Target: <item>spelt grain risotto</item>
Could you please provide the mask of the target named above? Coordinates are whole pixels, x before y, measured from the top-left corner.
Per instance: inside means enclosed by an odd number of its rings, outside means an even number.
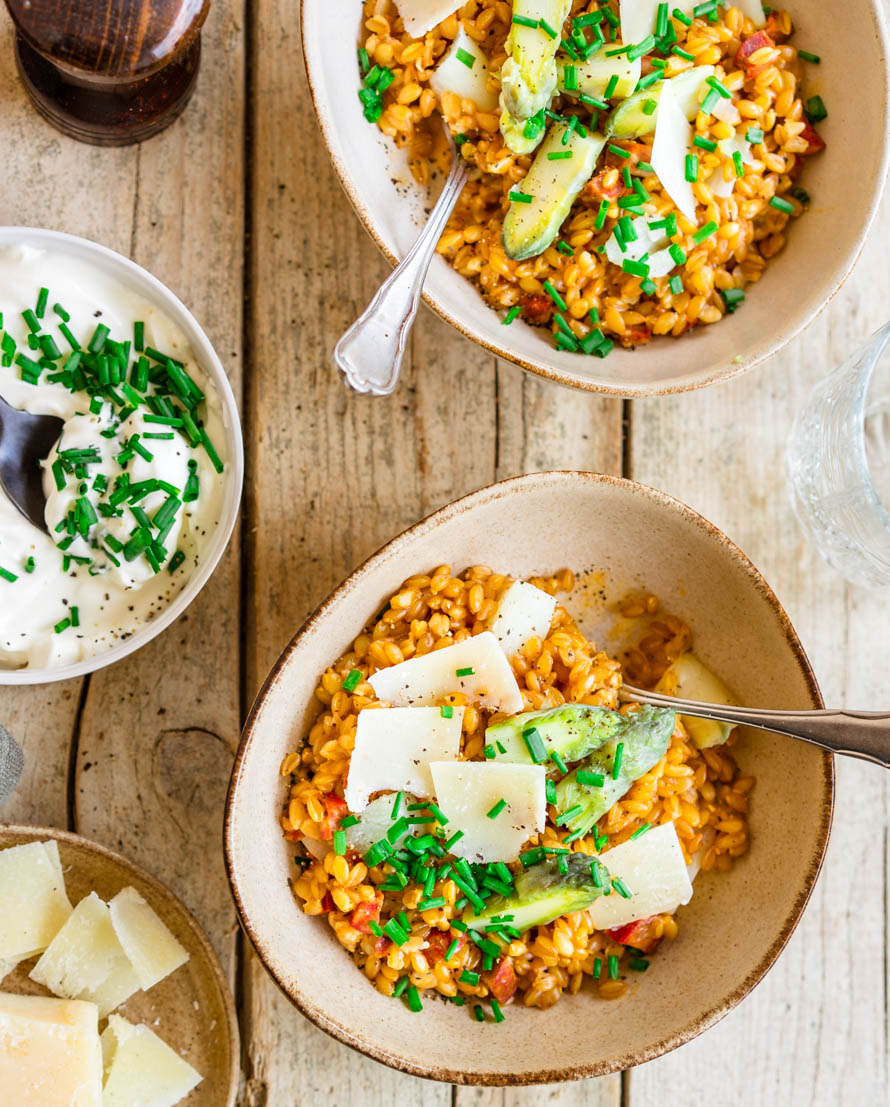
[[[470,0],[454,11],[447,0],[364,0],[358,60],[363,83],[359,93],[365,116],[407,152],[412,173],[422,185],[451,157],[439,122],[441,116],[473,170],[437,248],[510,325],[519,315],[529,324],[550,329],[559,348],[604,357],[617,342],[630,347],[717,321],[737,309],[769,260],[783,248],[789,222],[803,213],[810,199],[797,182],[806,158],[825,148],[814,124],[828,115],[821,97],[801,94],[804,67],[819,64],[818,56],[791,44],[791,16],[749,0],[729,8],[723,0],[682,0],[679,6],[647,0]]]
[[[679,906],[689,901],[698,872],[725,871],[748,849],[747,800],[755,779],[740,772],[731,751],[735,733],[727,725],[683,718],[665,709],[618,704],[622,680],[693,698],[731,702],[730,692],[691,650],[691,632],[678,618],[660,614],[655,596],[624,601],[621,616],[640,619],[641,639],[620,661],[607,656],[585,637],[557,596],[574,588],[571,570],[522,582],[478,565],[457,576],[447,564],[407,579],[346,653],[324,672],[315,693],[321,710],[302,746],[285,757],[280,770],[290,789],[280,820],[286,840],[298,844],[292,890],[307,915],[325,915],[337,938],[376,988],[420,1011],[423,993],[431,991],[469,1008],[474,1018],[501,1020],[510,1001],[544,1009],[585,984],[606,1000],[622,997],[633,974],[645,972],[661,941],[677,938]]]

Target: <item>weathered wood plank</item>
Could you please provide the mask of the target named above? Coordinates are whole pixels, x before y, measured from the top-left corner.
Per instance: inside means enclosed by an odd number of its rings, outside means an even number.
[[[223,562],[184,618],[137,654],[91,677],[80,729],[76,768],[76,821],[79,832],[122,850],[168,883],[200,919],[233,976],[236,926],[219,847],[225,792],[239,729],[239,618],[238,535]],[[204,62],[196,95],[180,121],[159,137],[126,154],[139,191],[129,216],[132,256],[171,286],[206,327],[237,390],[240,374],[243,236],[243,30],[233,14],[221,6],[213,8],[204,33]]]
[[[784,471],[784,449],[793,416],[813,384],[885,319],[889,284],[880,246],[890,231],[890,205],[886,204],[858,270],[828,311],[782,354],[738,382],[687,397],[632,405],[632,475],[678,495],[727,531],[756,562],[779,593],[807,648],[828,701],[868,708],[886,707],[887,685],[885,664],[890,600],[849,587],[806,544],[791,513]],[[756,1102],[825,1105],[847,1102],[877,1103],[885,1100],[887,1072],[884,963],[885,874],[878,828],[886,823],[887,802],[884,775],[868,766],[842,760],[838,765],[838,792],[833,833],[825,866],[812,902],[785,953],[759,989],[719,1026],[683,1050],[634,1071],[629,1077],[630,1107],[654,1107],[664,1101],[664,1087],[684,1087],[684,1101],[692,1107],[713,1103],[713,1074],[720,1073],[720,1103],[728,1107]]]
[[[128,250],[129,229],[136,178],[130,167],[131,156],[125,151],[102,151],[78,144],[60,135],[37,115],[17,77],[13,60],[13,30],[5,7],[0,12],[0,140],[4,153],[4,182],[0,197],[1,224],[49,227],[94,238],[114,248]],[[67,827],[69,822],[67,797],[70,750],[80,695],[80,681],[36,687],[0,688],[0,719],[23,746],[26,758],[25,775],[16,796],[2,809],[3,820]],[[97,202],[96,179],[114,180],[116,188],[102,190],[101,202]]]

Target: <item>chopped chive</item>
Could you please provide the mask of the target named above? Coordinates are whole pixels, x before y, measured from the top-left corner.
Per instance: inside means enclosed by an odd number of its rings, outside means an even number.
[[[14,582],[18,579],[18,575],[4,568],[0,568],[0,577],[5,580],[9,582]]]
[[[444,826],[448,824],[449,820],[435,803],[429,802],[426,806],[428,810],[433,816],[434,819],[439,825]]]
[[[481,1005],[477,1004],[473,1008],[474,1017],[477,1022],[484,1022],[485,1018],[484,1011]]]
[[[573,158],[573,152],[570,150],[564,151],[548,152],[547,157],[549,161],[558,160],[565,160]]]
[[[609,205],[607,200],[602,199],[594,222],[595,229],[600,230],[604,226],[608,211]]]
[[[811,123],[819,122],[827,118],[828,113],[824,103],[821,97],[817,95],[809,98],[806,102],[804,112]]]
[[[66,617],[54,625],[54,633],[58,634],[69,628],[71,624],[71,619]]]
[[[677,20],[686,26],[691,26],[693,20],[678,8],[674,8],[671,14],[672,14],[673,18]]]
[[[346,831],[338,828],[333,835],[333,847],[335,855],[344,855],[346,852]]]
[[[70,315],[62,305],[58,302],[53,305],[53,310],[56,314],[64,323],[68,323],[70,320]]]
[[[742,289],[734,288],[724,290],[720,290],[726,306],[726,310],[728,314],[732,314],[745,299],[745,294]]]
[[[110,331],[108,327],[100,323],[97,326],[88,344],[88,352],[95,354],[99,354],[103,348]]]
[[[540,734],[536,728],[530,728],[522,732],[522,736],[532,760],[537,764],[544,763],[547,759],[547,752]]]
[[[350,671],[342,683],[341,688],[349,693],[353,692],[362,679],[362,672],[356,669],[351,671]]]
[[[668,249],[670,255],[677,265],[681,265],[685,263],[686,259],[686,254],[678,244],[672,244]]]
[[[579,804],[575,804],[556,818],[555,823],[559,826],[565,825],[573,819],[584,810],[583,805]]]
[[[741,153],[738,151],[734,151],[732,157],[735,174],[737,178],[741,178],[745,176],[745,170],[742,159]]]
[[[457,830],[444,844],[446,850],[451,850],[453,847],[464,835],[463,831]]]
[[[422,1002],[417,987],[412,984],[407,989],[407,1000],[409,1009],[414,1013],[419,1013],[422,1009]]]
[[[473,68],[476,59],[474,55],[462,48],[457,48],[456,55],[457,59],[470,69]]]
[[[490,760],[496,758],[496,751],[493,745],[488,744],[483,747],[483,755],[486,759]]]
[[[620,147],[610,143],[607,150],[622,159],[627,159],[631,157],[630,152]]]
[[[465,668],[457,669],[455,675],[460,678],[468,676],[474,675],[474,669],[471,667],[467,667]]]
[[[340,823],[341,828],[347,828],[359,824],[361,821],[360,817],[354,814],[349,814],[343,818]]]
[[[746,131],[746,139],[753,144],[758,144],[763,142],[764,134],[763,129],[752,127]]]
[[[682,278],[678,275],[674,275],[669,281],[669,288],[674,295],[680,295],[683,291],[683,285]]]
[[[629,959],[628,966],[631,970],[639,972],[644,972],[648,969],[650,962],[646,958],[640,957],[636,957]]]
[[[717,149],[717,142],[702,135],[696,134],[693,140],[693,145],[702,149],[712,152]]]
[[[473,986],[477,986],[480,978],[478,973],[464,969],[459,977],[459,981]]]
[[[623,758],[624,746],[624,742],[618,742],[616,747],[611,774],[612,780],[616,780],[620,777],[621,766]]]
[[[446,907],[446,900],[442,897],[434,897],[422,900],[418,904],[418,910],[423,911]]]
[[[613,96],[618,83],[618,74],[613,74],[610,78],[604,90],[603,96],[606,101],[610,100]]]
[[[401,806],[403,795],[401,791],[397,791],[391,811],[391,819],[396,820]]]
[[[699,110],[707,115],[712,113],[714,108],[721,98],[721,94],[714,88],[710,88],[701,104]]]
[[[36,566],[36,562],[34,556],[29,556],[24,563],[24,569],[25,573],[29,574],[33,573]]]
[[[718,228],[716,223],[712,220],[711,220],[699,229],[692,237],[695,244],[699,244],[712,235]]]
[[[819,64],[821,60],[820,56],[803,50],[798,49],[798,56],[803,60],[815,64]]]
[[[642,57],[656,47],[656,41],[654,36],[650,34],[638,44],[630,46],[627,51],[627,57],[629,61],[634,61]]]
[[[516,304],[510,309],[505,316],[502,322],[503,325],[509,325],[516,319],[521,312],[521,305]]]
[[[608,110],[609,105],[605,101],[589,95],[585,93],[579,93],[579,100],[583,103],[597,110]]]
[[[504,798],[500,798],[492,808],[487,812],[487,816],[490,820],[495,818],[507,807],[507,802]]]
[[[593,786],[594,787],[603,787],[605,782],[605,777],[602,773],[597,773],[584,770],[578,770],[576,774],[576,778],[579,783]]]
[[[634,840],[640,837],[644,834],[651,828],[651,824],[645,821],[638,829],[632,833],[631,840]]]
[[[616,955],[610,955],[608,958],[608,974],[610,979],[615,980],[619,979],[619,957]]]
[[[440,713],[441,717],[446,718],[452,718],[453,716],[454,710],[452,705],[444,705],[440,707]]]
[[[569,244],[562,240],[557,240],[557,250],[565,256],[572,257],[574,256],[574,249]]]
[[[513,15],[512,20],[513,24],[535,29],[539,26],[539,21],[519,15]]]
[[[671,54],[678,56],[685,60],[694,62],[695,56],[681,47],[674,45],[671,49]]]
[[[792,203],[780,197],[773,196],[770,200],[769,203],[772,207],[787,214],[792,214],[794,211],[794,207]]]
[[[451,960],[460,947],[460,939],[455,938],[450,943],[446,951],[444,959],[446,963]]]
[[[709,76],[706,80],[706,82],[710,87],[718,92],[720,96],[726,99],[731,99],[731,92],[716,76]]]
[[[563,759],[557,750],[553,749],[550,753],[550,758],[564,776],[568,771],[567,767]]]
[[[697,156],[693,154],[687,154],[685,158],[685,179],[689,182],[696,182],[698,179],[699,165]]]
[[[653,99],[648,99],[643,103],[642,108],[643,114],[650,116],[657,110],[657,101]]]
[[[566,302],[550,281],[548,280],[543,282],[543,288],[551,299],[561,311],[565,311],[567,308]]]
[[[622,270],[628,274],[644,278],[648,277],[649,267],[646,263],[625,258],[622,263]]]
[[[620,877],[613,877],[611,882],[613,887],[623,898],[627,899],[632,898],[632,894],[623,882]]]
[[[544,31],[551,40],[558,38],[558,32],[548,23],[542,18],[539,22],[540,29]]]

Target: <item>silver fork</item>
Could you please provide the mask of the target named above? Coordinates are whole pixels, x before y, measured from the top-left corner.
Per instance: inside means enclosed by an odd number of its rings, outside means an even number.
[[[447,179],[422,232],[404,259],[383,283],[366,309],[341,337],[333,351],[333,363],[343,373],[347,383],[355,391],[379,396],[390,395],[396,388],[409,335],[418,309],[423,283],[441,233],[456,203],[469,172],[468,164],[460,155],[446,125],[445,129],[452,152],[452,163]]]
[[[890,712],[871,712],[837,709],[792,711],[749,708],[700,703],[624,685],[619,691],[621,701],[671,708],[679,713],[696,717],[754,727],[793,737],[832,752],[865,760],[890,768]]]

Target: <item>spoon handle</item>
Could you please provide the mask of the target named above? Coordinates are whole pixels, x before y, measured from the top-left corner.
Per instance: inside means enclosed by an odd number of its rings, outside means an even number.
[[[890,769],[890,712],[871,712],[837,709],[792,711],[760,709],[697,703],[624,685],[619,693],[622,701],[675,709],[680,713],[696,717],[754,727],[794,737],[832,752],[863,759]]]
[[[443,228],[454,207],[468,174],[468,164],[458,155],[453,157],[451,168],[441,193],[422,232],[404,259],[381,286],[367,308],[340,338],[333,352],[334,365],[343,373],[348,384],[354,391],[381,396],[392,394],[396,387],[409,334],[417,311],[423,283]]]

